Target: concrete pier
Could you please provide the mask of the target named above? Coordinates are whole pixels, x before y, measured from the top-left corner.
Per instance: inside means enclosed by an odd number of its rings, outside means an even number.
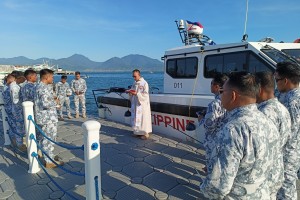
[[[131,128],[127,126],[104,120],[95,119],[101,123],[100,143],[101,151],[102,199],[128,200],[177,199],[191,200],[196,199],[204,199],[199,192],[199,186],[204,174],[201,170],[205,163],[204,156],[204,152],[198,145],[190,143],[182,142],[176,139],[168,138],[156,134],[152,134],[150,139],[145,141],[132,136]],[[10,147],[4,146],[4,140],[2,130],[2,123],[0,123],[0,145],[0,199],[7,199],[12,200],[21,199],[28,200],[59,199],[63,200],[70,199],[53,184],[42,170],[36,174],[30,174],[27,172],[28,168],[28,160],[25,155],[15,153]],[[83,131],[81,127],[83,122],[91,119],[79,119],[66,120],[59,123],[57,142],[79,146],[83,144]],[[66,173],[60,169],[47,169],[53,179],[63,188],[79,199],[85,199],[85,187],[84,178]],[[81,150],[68,150],[55,146],[55,152],[65,163],[65,167],[71,171],[84,173],[84,152]]]
[[[108,121],[96,119],[101,123],[100,143],[101,149],[101,159],[102,191],[103,199],[141,199],[145,200],[150,199],[195,199],[200,198],[199,189],[198,189],[201,179],[196,170],[203,176],[201,169],[204,163],[203,150],[196,145],[181,142],[175,139],[167,138],[154,134],[151,135],[151,139],[145,141],[132,136],[132,132],[128,126]],[[25,155],[17,154],[9,147],[4,145],[3,133],[1,132],[0,165],[0,199],[24,199],[28,200],[57,199],[65,200],[70,199],[54,185],[46,176],[42,170],[36,174],[31,174],[27,173],[28,167],[28,160]],[[70,119],[59,123],[57,142],[80,146],[83,144],[83,131],[81,127],[83,122],[90,119]],[[66,173],[60,169],[48,169],[48,171],[61,187],[75,196],[79,199],[85,199],[85,189],[84,178]],[[65,163],[65,167],[73,171],[84,173],[83,150],[68,150],[55,146],[55,152]],[[2,131],[2,122],[0,129]]]

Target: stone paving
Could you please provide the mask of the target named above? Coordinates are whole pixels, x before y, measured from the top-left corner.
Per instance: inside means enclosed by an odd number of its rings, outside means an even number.
[[[204,165],[204,151],[197,145],[180,141],[176,139],[167,138],[154,134],[151,135],[151,139],[144,141],[132,136],[130,127],[112,122],[96,119],[102,124],[100,137],[101,153],[102,195],[103,199],[129,200],[168,199],[205,199],[200,194],[198,189],[200,182],[204,175],[201,170]],[[49,199],[64,200],[70,199],[53,184],[42,170],[36,174],[28,174],[28,161],[25,155],[17,154],[9,147],[4,146],[2,123],[0,121],[0,199],[17,200],[45,200]],[[85,189],[84,178],[66,173],[60,169],[48,169],[48,172],[57,183],[63,188],[72,194],[78,199],[85,199]],[[79,146],[83,144],[83,131],[81,126],[84,121],[83,119],[73,119],[59,122],[58,135],[57,141],[67,144],[75,145]],[[55,146],[55,153],[59,155],[63,160],[67,169],[78,172],[84,173],[84,162],[83,151],[79,150],[68,150]]]
[[[167,138],[154,134],[151,135],[151,139],[144,141],[132,136],[132,132],[128,126],[108,121],[96,119],[102,124],[100,137],[101,155],[102,193],[103,199],[131,200],[138,199],[142,200],[153,199],[205,199],[200,196],[198,187],[201,179],[204,175],[201,169],[204,165],[204,152],[199,146],[194,144],[181,142],[179,140]],[[63,200],[70,199],[53,184],[42,170],[36,174],[31,174],[27,173],[28,167],[28,161],[25,155],[17,154],[9,147],[4,146],[3,135],[2,122],[0,122],[0,141],[1,145],[0,150],[0,199],[5,199],[12,200],[17,199],[34,200],[59,199]],[[48,169],[49,173],[60,186],[75,196],[79,199],[85,199],[85,191],[84,178],[66,173],[60,169]],[[83,144],[83,131],[81,126],[84,121],[83,119],[72,119],[59,122],[58,134],[57,141],[62,143],[75,145],[79,146]],[[82,150],[68,150],[55,146],[55,154],[59,155],[65,163],[65,167],[73,171],[84,173],[84,155]],[[201,174],[199,175],[196,170]]]

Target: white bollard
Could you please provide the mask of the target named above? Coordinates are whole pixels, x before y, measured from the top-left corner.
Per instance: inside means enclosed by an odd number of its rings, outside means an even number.
[[[34,140],[30,139],[30,135],[33,135],[34,138],[36,138],[36,130],[34,125],[28,118],[30,115],[33,121],[34,119],[33,104],[34,103],[30,101],[26,101],[22,103],[23,108],[24,122],[26,138],[27,148],[29,163],[29,168],[28,173],[36,173],[40,171],[39,165],[37,160],[35,159],[37,158],[32,157],[32,154],[33,152],[38,153],[37,150],[37,146]]]
[[[2,114],[3,129],[4,139],[5,140],[4,145],[10,145],[11,143],[8,133],[9,127],[9,125],[7,121],[8,120],[7,118],[7,114],[4,107],[4,102],[2,92],[0,94],[0,103]]]
[[[91,200],[102,199],[101,192],[101,180],[100,157],[100,152],[99,133],[101,125],[99,122],[90,120],[82,124],[82,128],[84,129],[84,148],[85,170],[85,179],[86,187],[85,191],[87,200]],[[99,180],[98,181],[98,186],[96,190],[95,183],[95,179]],[[96,195],[97,191],[98,189],[98,196]]]

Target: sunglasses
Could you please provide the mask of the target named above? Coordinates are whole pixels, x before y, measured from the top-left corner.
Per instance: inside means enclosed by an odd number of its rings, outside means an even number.
[[[222,94],[224,91],[224,89],[222,88],[219,89],[219,94]]]
[[[225,89],[227,90],[221,89],[219,90],[219,94],[221,94],[225,91],[233,91],[235,90],[229,89]]]
[[[276,83],[277,82],[284,79],[286,78],[275,78]]]

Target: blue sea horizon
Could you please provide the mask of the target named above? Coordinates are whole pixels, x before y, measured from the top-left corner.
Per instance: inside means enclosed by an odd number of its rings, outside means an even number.
[[[133,81],[132,74],[131,72],[80,72],[83,78],[86,74],[89,78],[85,79],[87,84],[86,101],[87,115],[97,117],[98,115],[98,111],[92,91],[92,90],[103,89],[108,89],[111,87],[119,87],[128,88],[128,86],[132,85]],[[158,87],[160,92],[163,92],[163,72],[142,72],[142,75],[148,83],[150,87]],[[67,83],[68,81],[69,85],[74,78],[74,75],[68,75]],[[72,95],[70,99],[71,101],[71,107],[74,111],[74,95]],[[56,83],[60,81],[60,76],[54,76],[54,82]],[[80,110],[81,112],[81,107]]]

